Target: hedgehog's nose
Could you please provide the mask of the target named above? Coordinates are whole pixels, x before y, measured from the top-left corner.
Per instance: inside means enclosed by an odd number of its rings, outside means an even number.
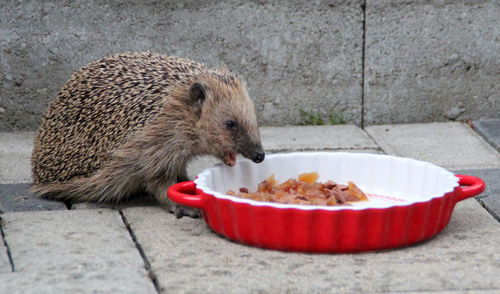
[[[253,162],[258,163],[262,162],[263,161],[265,157],[265,153],[262,151],[260,151],[255,153],[252,159]]]

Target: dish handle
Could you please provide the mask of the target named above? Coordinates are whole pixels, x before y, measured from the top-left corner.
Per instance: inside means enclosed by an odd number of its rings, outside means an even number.
[[[167,192],[167,196],[173,201],[182,205],[197,208],[203,208],[203,199],[202,194],[199,194],[196,190],[196,184],[192,181],[183,182],[177,183],[168,188]]]
[[[460,192],[458,195],[457,203],[458,202],[477,195],[483,192],[485,188],[485,182],[481,179],[480,178],[468,175],[455,175],[459,178]]]

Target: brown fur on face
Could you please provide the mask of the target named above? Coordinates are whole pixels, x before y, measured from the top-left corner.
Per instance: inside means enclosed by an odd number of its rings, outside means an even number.
[[[240,153],[251,159],[255,156],[255,152],[263,152],[260,143],[260,137],[257,127],[257,121],[254,109],[253,103],[248,95],[244,82],[239,82],[230,87],[218,80],[203,77],[196,82],[203,88],[206,96],[200,114],[200,118],[196,123],[195,129],[198,133],[198,137],[201,144],[208,147],[207,152],[226,161],[227,152]],[[234,164],[234,162],[226,162],[226,164]],[[232,123],[231,127],[228,126],[228,122]]]
[[[195,156],[206,154],[214,155],[232,166],[235,153],[240,153],[256,162],[262,161],[263,155],[253,104],[249,97],[243,80],[225,69],[214,70],[189,60],[149,53],[129,53],[109,57],[93,63],[74,74],[44,115],[35,141],[32,159],[32,168],[34,183],[33,191],[42,197],[73,201],[118,201],[134,193],[145,191],[168,203],[165,193],[168,186],[176,181],[187,180],[186,165]],[[234,126],[227,122],[232,121]]]

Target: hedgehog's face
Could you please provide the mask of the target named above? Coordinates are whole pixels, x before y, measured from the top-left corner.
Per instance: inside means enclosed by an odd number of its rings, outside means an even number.
[[[263,162],[265,154],[262,147],[253,103],[247,93],[244,85],[240,81],[230,85],[215,79],[208,79],[201,82],[194,83],[191,87],[190,92],[191,99],[199,102],[198,107],[198,111],[199,119],[197,123],[197,128],[200,146],[207,153],[213,155],[221,159],[226,165],[235,166],[237,154],[239,153],[257,163]]]

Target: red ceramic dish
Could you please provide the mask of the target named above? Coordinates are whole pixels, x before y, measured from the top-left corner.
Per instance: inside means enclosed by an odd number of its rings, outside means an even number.
[[[179,183],[169,188],[168,195],[172,200],[183,205],[199,208],[207,225],[217,233],[229,239],[249,245],[279,250],[311,252],[353,252],[384,249],[408,245],[431,237],[443,230],[448,223],[457,202],[481,193],[485,187],[484,181],[476,177],[454,174],[442,168],[426,162],[392,156],[356,153],[326,152],[305,152],[269,155],[262,164],[255,164],[247,160],[241,160],[232,168],[220,165],[206,170],[194,181]],[[317,171],[320,175],[319,181],[333,180],[339,183],[355,182],[368,196],[371,201],[355,203],[351,206],[313,206],[281,204],[244,199],[223,194],[229,189],[236,190],[243,186],[255,191],[258,183],[273,173],[279,181],[310,171]]]

